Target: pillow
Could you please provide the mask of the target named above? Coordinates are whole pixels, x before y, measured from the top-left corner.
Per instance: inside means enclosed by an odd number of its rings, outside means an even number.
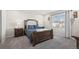
[[[28,25],[28,29],[35,29],[35,25]]]
[[[38,25],[34,25],[35,29],[37,29]]]
[[[39,29],[43,29],[45,27],[38,27]]]
[[[37,29],[43,29],[45,27],[39,27],[38,25]]]

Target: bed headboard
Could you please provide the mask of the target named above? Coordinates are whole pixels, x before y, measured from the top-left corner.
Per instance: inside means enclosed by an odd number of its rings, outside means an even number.
[[[27,19],[29,20],[24,20],[24,28],[25,30],[28,26],[29,25],[37,25],[38,27],[38,21],[34,19]]]

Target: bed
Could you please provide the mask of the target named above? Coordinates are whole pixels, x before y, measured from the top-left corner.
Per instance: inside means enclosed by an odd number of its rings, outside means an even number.
[[[42,26],[38,26],[38,21],[33,19],[27,19],[29,20],[24,20],[24,26],[25,34],[29,39],[33,46],[37,45],[39,43],[46,41],[50,39],[53,39],[53,29],[48,30],[50,29],[46,29]]]

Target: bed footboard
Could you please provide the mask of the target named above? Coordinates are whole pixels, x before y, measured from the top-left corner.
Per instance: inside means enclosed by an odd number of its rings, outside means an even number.
[[[50,39],[53,39],[53,28],[52,30],[48,30],[39,32],[33,32],[32,35],[32,42],[33,46],[34,46],[39,43],[43,42]]]

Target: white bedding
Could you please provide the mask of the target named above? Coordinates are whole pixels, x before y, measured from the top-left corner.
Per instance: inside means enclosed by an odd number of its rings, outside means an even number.
[[[45,31],[46,30],[51,30],[49,29],[36,29],[37,32]]]

